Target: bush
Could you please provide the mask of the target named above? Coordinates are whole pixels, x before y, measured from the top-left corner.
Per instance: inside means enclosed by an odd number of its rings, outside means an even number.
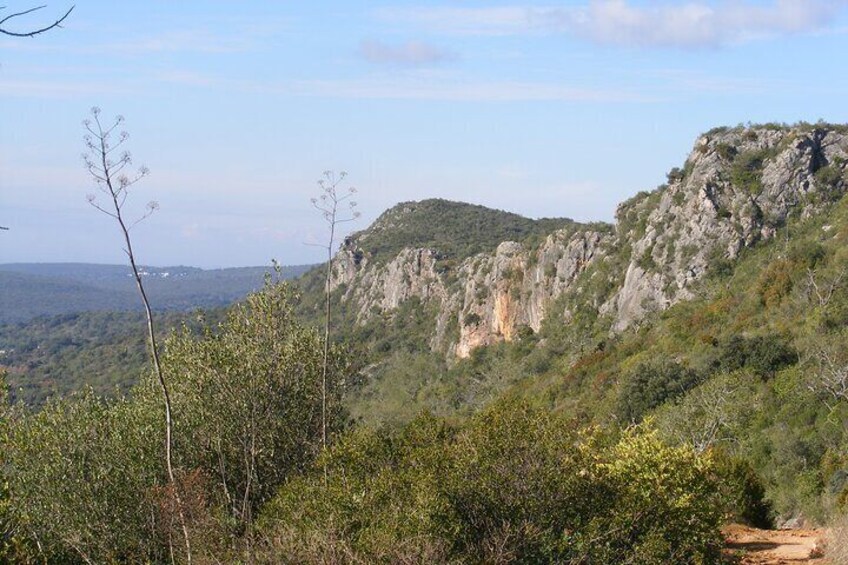
[[[762,149],[743,152],[733,156],[733,163],[731,167],[730,174],[731,182],[738,188],[746,191],[752,194],[757,194],[763,191],[762,180],[762,171],[765,161],[772,156],[772,150],[768,149]]]
[[[50,402],[38,414],[16,409],[10,418],[8,436],[3,446],[9,491],[8,509],[12,522],[32,548],[38,547],[39,558],[52,562],[76,561],[103,562],[143,562],[165,558],[163,541],[157,535],[155,520],[157,509],[150,495],[154,486],[163,482],[164,470],[160,454],[162,433],[157,414],[146,412],[136,403],[123,400],[107,402],[87,391],[60,401]]]
[[[167,342],[163,365],[166,373],[173,378],[171,394],[177,421],[177,454],[188,468],[197,470],[210,479],[210,494],[227,503],[230,518],[242,529],[251,523],[254,511],[271,496],[288,476],[310,466],[322,447],[322,342],[315,330],[303,327],[296,321],[292,307],[293,297],[288,285],[269,284],[260,292],[249,295],[245,302],[232,308],[218,328],[206,328],[198,334],[185,330],[172,336]],[[336,348],[330,348],[327,380],[327,432],[329,437],[343,425],[340,397],[346,367],[344,358]]]
[[[347,562],[445,562],[702,563],[715,561],[720,542],[710,459],[698,457],[690,449],[666,447],[649,429],[632,429],[617,443],[596,433],[578,433],[573,425],[517,401],[503,401],[479,414],[458,429],[430,416],[421,416],[398,433],[356,431],[344,437],[326,454],[327,480],[320,469],[287,483],[265,508],[259,525],[271,560],[281,554],[312,562],[333,556]]]
[[[736,148],[728,143],[720,142],[715,145],[715,150],[719,157],[726,161],[729,161],[735,158],[738,152]]]
[[[170,385],[175,425],[176,486],[166,478],[163,459],[164,411],[155,380],[150,378],[135,388],[131,399],[103,400],[90,391],[47,404],[36,413],[18,405],[3,417],[0,430],[3,482],[9,489],[0,489],[0,525],[6,533],[14,530],[19,548],[0,547],[19,562],[34,557],[47,562],[167,562],[169,540],[181,536],[177,516],[178,494],[199,562],[239,561],[244,543],[250,562],[253,514],[289,477],[311,466],[322,447],[322,343],[315,330],[303,328],[294,320],[290,293],[286,285],[270,285],[230,311],[225,321],[215,328],[205,328],[198,336],[185,329],[168,340],[163,366]],[[346,365],[338,351],[331,349],[327,402],[331,435],[345,423],[338,400]]]
[[[771,379],[780,370],[798,362],[799,358],[798,354],[786,338],[775,334],[770,334],[763,336],[746,337],[739,335],[735,335],[721,345],[713,364],[724,372],[733,372],[746,367],[765,379]]]
[[[463,325],[467,327],[472,326],[478,326],[482,320],[481,316],[475,312],[472,312],[465,315],[463,320],[464,324]]]
[[[830,193],[837,189],[839,185],[843,180],[843,176],[844,174],[841,167],[837,164],[830,164],[819,168],[816,172],[814,176],[816,183],[820,189],[826,193]]]
[[[625,422],[639,422],[645,414],[669,400],[679,397],[698,384],[702,380],[696,372],[673,361],[643,363],[623,376],[618,398],[616,414]]]
[[[668,447],[659,440],[656,432],[639,427],[629,429],[607,456],[611,462],[604,464],[615,484],[616,496],[613,512],[598,532],[603,542],[589,561],[593,563],[630,563],[651,564],[680,563],[714,563],[718,561],[722,540],[718,532],[722,516],[716,500],[716,482],[711,478],[712,463],[709,458],[699,457],[688,447]]]
[[[766,500],[765,488],[761,480],[747,460],[729,454],[722,450],[714,450],[713,455],[720,499],[726,520],[738,522],[762,529],[768,529],[773,527],[772,510],[770,503]]]

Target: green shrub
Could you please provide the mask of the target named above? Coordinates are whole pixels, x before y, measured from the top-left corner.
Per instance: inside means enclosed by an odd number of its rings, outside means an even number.
[[[845,184],[845,173],[841,162],[834,160],[834,162],[820,168],[816,171],[814,176],[817,188],[821,191],[828,200],[836,200],[840,194],[840,188]]]
[[[677,182],[681,182],[685,177],[685,171],[677,167],[673,167],[667,174],[667,180],[669,184],[673,184]]]
[[[475,312],[472,312],[465,315],[463,320],[464,324],[463,325],[467,327],[479,325],[482,320],[481,316]]]
[[[217,328],[206,328],[199,334],[185,330],[172,336],[167,342],[163,364],[166,374],[172,375],[171,395],[175,413],[179,415],[176,440],[182,448],[177,452],[188,468],[199,470],[212,480],[208,488],[219,500],[239,500],[228,508],[230,519],[243,528],[251,522],[254,511],[271,496],[288,476],[309,466],[322,448],[322,405],[326,399],[328,437],[345,423],[340,402],[341,387],[347,368],[345,359],[336,347],[329,349],[326,398],[322,399],[322,342],[315,330],[301,326],[294,316],[291,290],[285,283],[268,285],[231,309],[226,318]]]
[[[776,334],[768,334],[763,336],[748,337],[740,335],[734,335],[720,345],[713,364],[723,372],[731,372],[741,369],[746,368],[751,370],[763,378],[770,379],[780,370],[798,362],[799,358],[798,354],[786,338]]]
[[[730,161],[735,158],[738,152],[734,146],[727,143],[720,142],[715,145],[715,151],[723,160]]]
[[[649,429],[632,429],[617,443],[596,433],[578,433],[573,425],[518,401],[501,401],[457,428],[430,416],[421,416],[398,433],[356,431],[342,438],[326,455],[327,480],[320,469],[287,483],[264,510],[258,527],[271,552],[310,562],[336,555],[349,562],[438,562],[699,563],[715,562],[720,544],[716,491],[709,459],[696,456],[690,449],[665,447]]]
[[[157,383],[150,377],[136,387],[130,399],[104,400],[89,391],[48,403],[37,413],[18,405],[3,417],[0,433],[2,460],[0,519],[4,530],[13,529],[24,550],[37,547],[38,561],[65,563],[162,562],[169,560],[168,540],[180,535],[177,514],[177,491],[198,562],[237,561],[243,540],[249,549],[254,512],[290,476],[310,466],[321,449],[322,343],[316,332],[295,322],[287,286],[270,285],[230,311],[225,321],[215,328],[204,328],[198,335],[186,329],[169,339],[162,366],[169,381],[174,412],[176,485],[170,483],[164,471],[164,413]],[[343,357],[333,347],[327,377],[328,434],[334,433],[345,421],[338,402],[341,380],[347,368]]]
[[[649,246],[651,247],[646,248],[637,261],[637,266],[646,272],[650,272],[656,268],[656,263],[653,257],[653,246]]]
[[[793,289],[795,282],[795,272],[796,265],[791,261],[784,259],[778,259],[767,266],[761,273],[756,282],[756,289],[760,298],[761,304],[767,308],[778,306],[782,301]]]
[[[680,396],[700,382],[700,376],[694,371],[675,362],[663,361],[654,363],[643,363],[623,376],[619,393],[616,412],[621,419],[626,422],[637,422],[652,409],[657,407],[667,401]]]
[[[772,149],[761,149],[748,151],[734,155],[730,173],[731,182],[738,188],[742,189],[752,194],[757,194],[763,191],[762,180],[762,171],[765,161],[774,155]]]
[[[598,532],[601,542],[589,561],[593,563],[638,563],[642,564],[689,563],[718,563],[722,540],[717,531],[722,518],[716,498],[716,484],[711,475],[713,466],[710,458],[697,456],[689,447],[670,447],[662,443],[655,432],[641,427],[634,427],[627,431],[617,445],[613,447],[607,456],[611,462],[604,464],[616,486],[616,500],[609,521],[603,524]]]
[[[772,507],[766,497],[764,484],[754,470],[750,462],[739,457],[731,455],[722,450],[715,450],[713,454],[719,494],[725,516],[725,520],[743,523],[757,528],[768,529],[773,528]]]
[[[32,548],[39,547],[40,558],[52,562],[143,562],[165,558],[164,545],[153,517],[160,513],[152,497],[153,488],[163,482],[164,470],[160,454],[162,433],[157,413],[144,410],[139,404],[126,401],[104,401],[90,392],[83,392],[60,401],[50,402],[38,413],[29,413],[18,407],[10,418],[8,435],[3,446],[9,495],[8,510],[12,522]]]

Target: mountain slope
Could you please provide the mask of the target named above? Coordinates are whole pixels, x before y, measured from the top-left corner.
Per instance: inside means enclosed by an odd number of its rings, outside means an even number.
[[[352,237],[338,254],[335,278],[339,333],[362,341],[372,363],[347,400],[354,415],[367,423],[402,422],[422,408],[441,414],[467,413],[502,395],[520,395],[586,423],[616,427],[651,417],[667,440],[748,460],[764,481],[767,498],[777,518],[800,517],[819,522],[848,501],[848,301],[848,176],[848,127],[804,124],[797,126],[763,126],[716,129],[700,137],[683,167],[670,171],[667,184],[629,199],[618,208],[615,226],[571,224],[536,241],[508,242],[466,258],[446,273],[434,267],[438,250],[411,246],[378,265],[368,262],[368,239]]]
[[[583,225],[569,221],[534,221],[510,216],[505,227],[485,217],[502,213],[473,210],[479,221],[462,218],[470,206],[440,201],[401,204],[383,214],[373,226],[348,238],[335,258],[333,286],[349,319],[360,325],[393,312],[411,298],[435,305],[430,336],[431,349],[466,358],[477,347],[515,338],[528,328],[536,333],[550,313],[567,323],[582,310],[604,319],[611,331],[621,331],[654,313],[693,296],[691,289],[712,266],[736,259],[741,250],[776,237],[793,215],[816,215],[841,196],[845,188],[844,171],[848,156],[848,135],[842,126],[803,125],[794,127],[767,126],[713,130],[698,139],[684,166],[669,173],[668,183],[649,193],[641,193],[618,207],[615,226],[601,224]]]

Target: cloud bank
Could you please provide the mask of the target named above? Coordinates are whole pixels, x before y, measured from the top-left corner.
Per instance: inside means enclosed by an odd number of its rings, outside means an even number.
[[[572,7],[519,6],[487,8],[425,7],[381,11],[381,17],[418,25],[443,33],[466,35],[508,35],[532,33],[561,33],[581,38],[598,44],[655,48],[671,47],[685,49],[714,48],[776,36],[821,32],[831,27],[848,6],[847,0],[774,0],[770,2],[728,1],[711,2],[700,0],[677,3],[672,2],[639,4],[629,0],[591,0],[583,5]]]

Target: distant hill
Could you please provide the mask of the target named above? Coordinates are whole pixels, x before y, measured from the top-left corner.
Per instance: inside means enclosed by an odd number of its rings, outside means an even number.
[[[0,323],[20,322],[43,316],[94,311],[131,311],[141,309],[129,267],[120,265],[105,265],[78,263],[12,263],[0,265]],[[271,267],[251,267],[205,270],[186,266],[164,267],[145,267],[141,268],[154,309],[162,311],[184,311],[202,307],[207,308],[227,305],[241,298],[251,291],[261,287],[265,275]],[[296,277],[307,271],[311,266],[283,266],[283,277],[288,278]]]
[[[544,218],[535,220],[513,213],[477,205],[440,199],[429,199],[418,202],[405,202],[397,204],[385,212],[368,228],[349,237],[346,243],[348,248],[355,243],[365,250],[370,261],[380,263],[395,258],[403,249],[411,247],[434,249],[441,259],[448,260],[453,264],[481,252],[493,252],[502,241],[523,241],[535,237],[543,237],[556,230],[574,225],[573,220],[566,218]]]

